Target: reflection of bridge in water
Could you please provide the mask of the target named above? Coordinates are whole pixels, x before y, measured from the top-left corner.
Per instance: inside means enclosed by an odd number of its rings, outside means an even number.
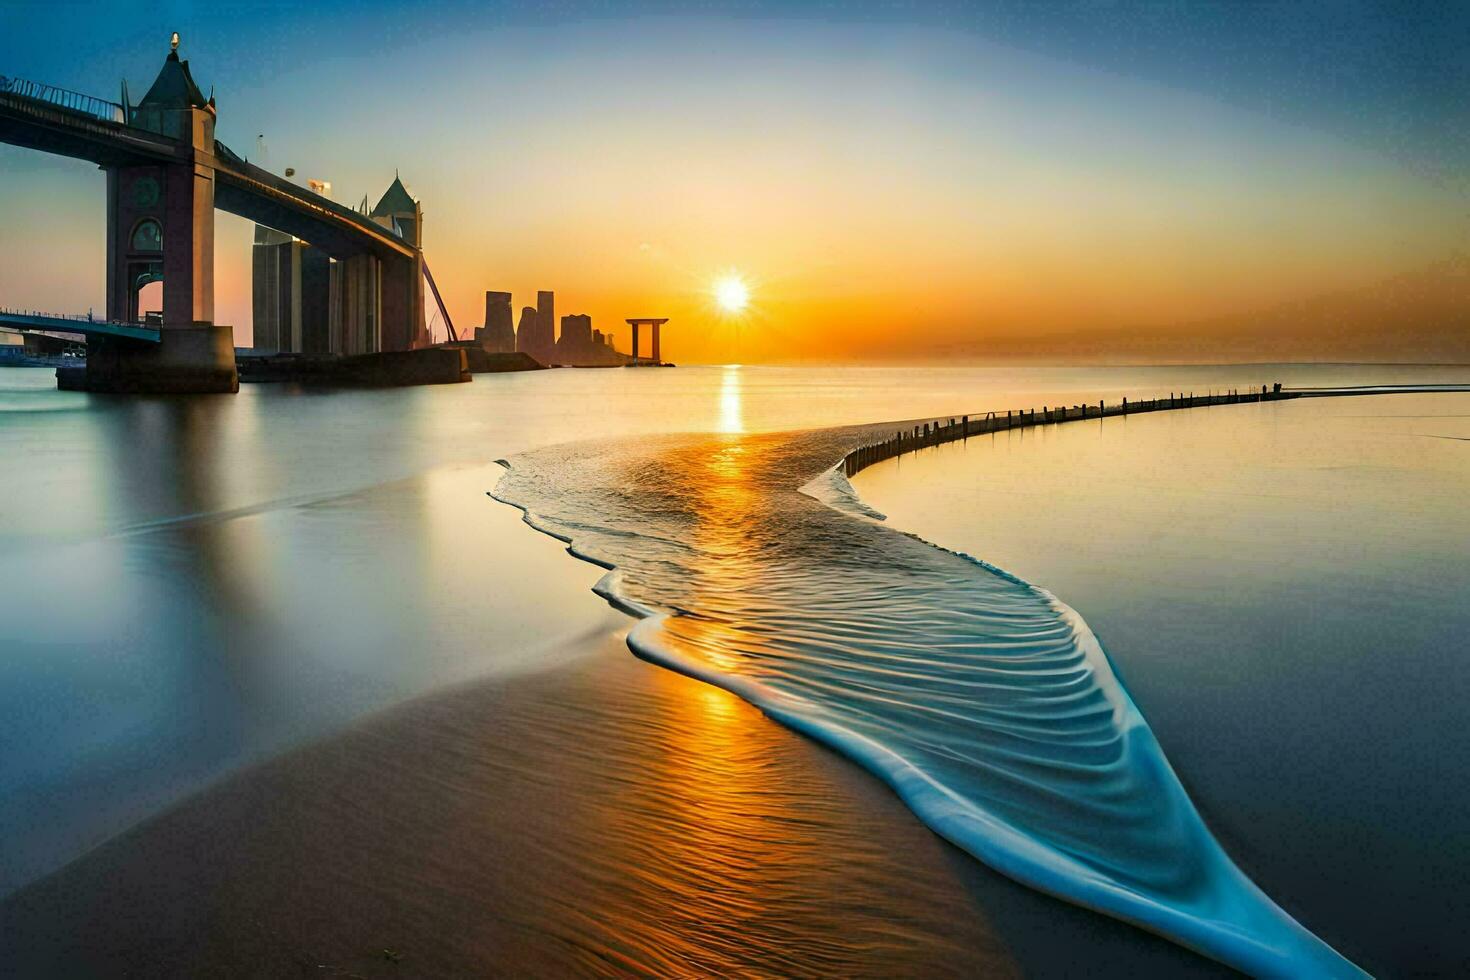
[[[213,95],[206,99],[173,49],[149,91],[137,105],[121,104],[24,80],[0,78],[0,141],[99,164],[107,176],[107,271],[105,315],[94,320],[0,314],[0,326],[83,334],[89,339],[85,388],[106,391],[234,391],[238,388],[231,327],[214,323],[214,213],[217,208],[295,236],[335,259],[332,333],[337,354],[405,351],[430,344],[424,321],[424,260],[417,241],[407,240],[391,220],[386,224],[250,164],[214,138],[217,111]],[[162,315],[157,325],[140,322],[139,292],[152,282],[162,282]]]

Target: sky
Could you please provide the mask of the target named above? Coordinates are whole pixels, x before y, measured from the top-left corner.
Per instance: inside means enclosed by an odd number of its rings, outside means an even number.
[[[398,171],[425,211],[425,253],[460,331],[482,324],[484,290],[511,290],[518,308],[555,289],[558,313],[586,312],[626,350],[628,316],[667,316],[665,356],[686,362],[947,361],[1470,360],[1470,28],[1470,5],[1427,3],[1270,3],[722,4],[243,3],[41,4],[0,0],[0,72],[115,99],[124,78],[137,99],[156,75],[175,29],[198,82],[217,96],[220,140],[267,168],[331,181],[338,202],[375,201]],[[0,305],[75,312],[103,306],[104,181],[93,165],[0,146]],[[217,215],[216,316],[250,341],[249,224]],[[716,283],[734,274],[749,286],[751,305],[736,316],[715,304]]]

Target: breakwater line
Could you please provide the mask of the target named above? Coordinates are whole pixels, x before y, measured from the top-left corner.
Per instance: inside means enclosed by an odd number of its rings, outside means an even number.
[[[671,437],[572,444],[515,457],[493,496],[523,509],[529,524],[566,542],[574,555],[609,569],[596,591],[642,618],[627,640],[638,657],[732,691],[778,721],[839,751],[886,782],[927,826],[994,869],[1041,891],[1148,929],[1221,962],[1257,976],[1361,976],[1359,971],[1271,900],[1229,859],[1197,811],[1084,617],[1045,590],[967,556],[950,552],[801,491],[803,487],[841,480],[846,457],[891,438],[889,424],[793,433]],[[1150,410],[1253,400],[1235,393],[1156,400]],[[982,431],[960,416],[954,425],[929,426],[930,440]],[[1038,412],[1036,424],[1084,417],[1076,407]]]
[[[852,450],[843,459],[844,472],[850,477],[875,463],[913,451],[988,433],[1082,420],[1124,416],[1208,406],[1276,401],[1308,396],[1332,395],[1340,393],[1379,394],[1402,389],[1385,387],[1362,390],[1313,389],[1305,392],[1285,389],[1278,383],[1269,387],[1263,384],[1260,390],[1239,390],[1201,395],[1171,392],[1167,397],[1129,401],[1126,397],[1110,405],[1100,400],[1095,407],[1086,403],[1071,406],[1043,407],[1039,414],[1036,409],[1007,410],[1004,415],[994,411],[972,417],[966,415],[917,424],[907,431],[898,429],[892,436],[864,444]]]
[[[841,463],[848,478],[873,464],[914,451],[978,435],[1053,424],[1200,407],[1267,402],[1305,398],[1470,392],[1470,384],[1374,385],[1335,387],[1284,388],[1279,383],[1259,388],[1201,395],[1181,392],[1150,399],[1122,399],[1111,404],[1100,400],[1095,407],[1090,404],[1025,409],[957,416],[916,424],[874,441],[868,441],[848,452]]]

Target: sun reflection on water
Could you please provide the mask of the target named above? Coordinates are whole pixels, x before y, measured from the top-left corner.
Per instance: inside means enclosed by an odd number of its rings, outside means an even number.
[[[920,813],[966,850],[998,856],[998,866],[1022,881],[1166,934],[1231,964],[1337,966],[1343,961],[1255,890],[1209,835],[1086,629],[1039,591],[875,523],[853,520],[798,491],[862,434],[836,433],[684,436],[630,456],[628,446],[551,454],[545,471],[526,458],[506,478],[538,514],[620,571],[622,590],[670,613],[631,633],[628,644],[647,659],[722,685],[887,776]],[[673,786],[699,788],[706,832],[680,861],[706,877],[729,875],[722,912],[733,923],[759,918],[739,874],[752,850],[785,866],[780,856],[752,847],[744,809],[719,810],[735,783],[706,780],[704,770],[726,742],[702,698],[686,697],[673,713],[687,751]],[[1258,934],[1281,944],[1261,956],[1237,937]],[[637,487],[588,493],[579,501],[571,485]],[[724,388],[739,392],[733,369]]]
[[[614,962],[625,972],[661,975],[885,975],[935,972],[938,967],[1007,969],[982,917],[953,914],[949,864],[942,863],[936,843],[914,823],[894,826],[887,799],[832,792],[833,778],[846,782],[824,759],[793,746],[788,734],[731,693],[667,672],[622,662],[595,670],[580,711],[540,716],[531,697],[507,705],[512,714],[529,713],[531,738],[552,739],[562,762],[555,773],[538,772],[525,786],[535,800],[557,800],[558,819],[549,826],[539,819],[525,829],[532,838],[553,833],[579,843],[566,851],[583,858],[562,875],[535,876],[516,893],[523,909],[547,903],[559,919],[573,912],[577,944],[592,953],[582,964],[601,974]],[[889,847],[893,838],[927,874],[894,882]],[[534,801],[526,813],[546,812]],[[578,788],[569,796],[563,781]]]
[[[731,364],[724,367],[721,379],[720,396],[720,417],[719,432],[735,434],[744,432],[742,404],[742,380],[741,365]]]

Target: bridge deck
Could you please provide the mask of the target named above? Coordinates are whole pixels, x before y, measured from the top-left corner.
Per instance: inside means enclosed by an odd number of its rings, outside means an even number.
[[[215,204],[219,209],[278,229],[319,246],[338,259],[368,253],[384,258],[412,258],[416,251],[393,232],[362,214],[253,165],[216,140],[212,153],[200,153],[200,160],[215,170]],[[0,142],[90,161],[103,166],[123,166],[144,163],[178,163],[193,159],[186,146],[175,140],[89,112],[13,91],[0,91]]]
[[[15,330],[117,337],[147,342],[159,342],[160,334],[159,328],[133,323],[123,323],[47,314],[0,311],[0,327]]]

